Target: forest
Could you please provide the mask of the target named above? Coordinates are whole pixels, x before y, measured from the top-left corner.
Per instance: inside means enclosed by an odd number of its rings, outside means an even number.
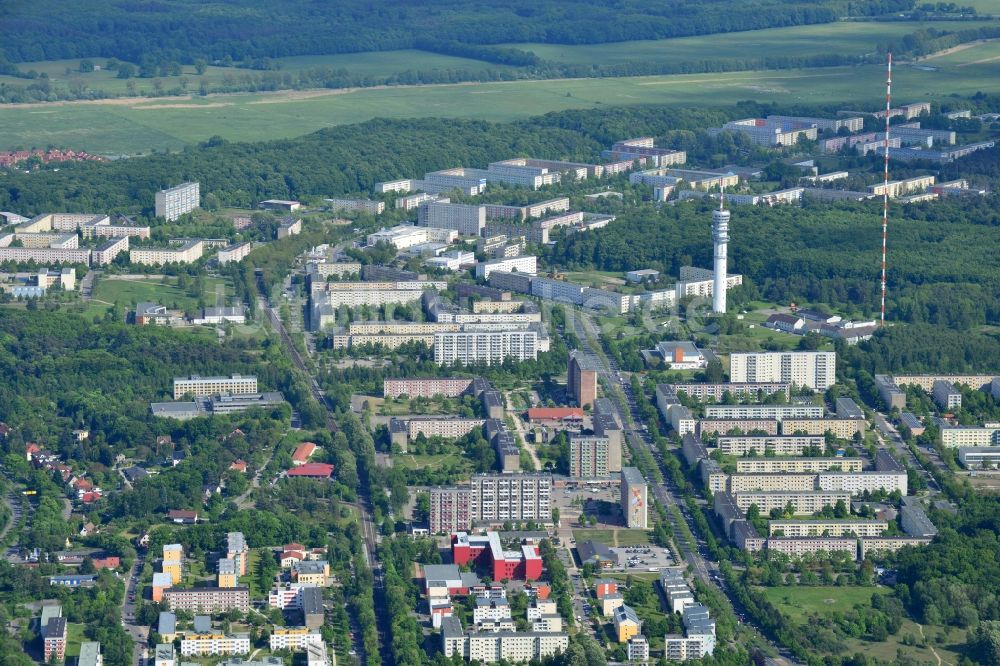
[[[145,60],[192,63],[197,59],[215,61],[412,48],[427,40],[442,44],[494,45],[509,42],[538,42],[580,44],[663,38],[832,22],[843,16],[874,16],[911,9],[914,0],[830,0],[782,2],[775,0],[714,0],[693,4],[678,0],[656,3],[627,0],[610,5],[602,0],[533,2],[529,0],[498,0],[487,5],[469,0],[452,0],[446,3],[406,2],[399,0],[345,0],[334,4],[297,0],[275,3],[264,0],[227,0],[204,5],[181,2],[86,0],[69,4],[55,0],[13,0],[0,6],[0,21],[4,26],[6,59],[13,63],[68,58],[112,57],[135,63]],[[495,51],[493,61],[506,59],[504,53]]]

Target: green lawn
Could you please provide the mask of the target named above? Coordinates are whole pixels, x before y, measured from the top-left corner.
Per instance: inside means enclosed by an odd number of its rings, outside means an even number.
[[[776,606],[785,614],[798,621],[804,622],[811,613],[830,616],[835,612],[846,612],[858,604],[869,605],[873,593],[887,593],[885,588],[859,586],[827,587],[794,586],[792,587],[774,587],[762,588],[768,600]]]
[[[418,455],[406,454],[404,455],[397,455],[393,457],[393,464],[397,465],[410,469],[422,469],[428,467],[439,467],[446,463],[450,466],[463,464],[469,462],[457,454]]]
[[[505,121],[567,109],[593,108],[608,105],[659,104],[686,106],[731,104],[746,99],[783,104],[841,102],[846,107],[877,103],[884,92],[884,70],[878,66],[644,77],[532,81],[416,86],[348,91],[317,91],[315,96],[304,98],[298,93],[233,95],[188,99],[151,100],[138,103],[35,105],[0,108],[0,149],[53,145],[102,153],[141,153],[156,149],[173,149],[217,135],[235,141],[288,138],[331,126],[359,122],[373,118],[458,117]],[[941,100],[953,93],[964,95],[1000,91],[1000,79],[988,64],[960,67],[955,64],[928,71],[902,66],[894,73],[894,94],[898,100]]]
[[[85,625],[77,623],[67,623],[67,636],[65,654],[66,657],[78,657],[80,652],[81,643],[88,640],[84,635]]]
[[[668,63],[709,59],[759,57],[761,49],[766,49],[766,55],[773,57],[804,57],[834,53],[849,56],[860,56],[875,52],[878,42],[891,38],[898,38],[918,30],[933,28],[944,30],[973,28],[991,24],[985,21],[956,24],[952,22],[900,22],[896,23],[850,22],[797,26],[679,38],[579,45],[528,43],[506,45],[533,52],[542,59],[570,65],[586,65],[595,64],[612,65],[635,61]]]
[[[107,309],[110,304],[120,303],[125,306],[131,306],[144,301],[159,302],[169,307],[184,310],[197,308],[198,299],[178,287],[173,277],[166,285],[160,278],[146,280],[137,278],[115,279],[112,275],[99,278],[93,294],[95,308]],[[217,298],[220,294],[225,298],[231,297],[233,291],[224,278],[206,277],[204,300],[209,305],[215,305]]]

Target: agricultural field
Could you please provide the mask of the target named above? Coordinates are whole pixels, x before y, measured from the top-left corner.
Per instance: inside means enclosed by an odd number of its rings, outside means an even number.
[[[248,75],[256,77],[261,71],[242,68],[209,66],[200,76],[193,65],[184,65],[180,75],[122,79],[117,78],[117,71],[103,68],[106,59],[92,58],[91,62],[102,68],[98,71],[83,73],[79,71],[80,59],[58,60],[18,63],[21,72],[35,71],[47,75],[53,88],[69,90],[74,87],[80,87],[111,96],[144,96],[177,89],[198,92],[203,84],[209,92],[230,87]],[[376,80],[408,72],[439,72],[443,70],[461,70],[479,72],[486,69],[503,70],[509,67],[466,58],[443,55],[417,50],[388,51],[330,55],[300,56],[277,59],[278,69],[270,71],[297,77],[300,72],[317,68],[344,70],[351,76],[366,77]],[[32,81],[0,74],[0,85],[26,86]]]
[[[55,146],[87,150],[98,154],[140,154],[155,150],[175,150],[217,135],[234,142],[298,137],[326,127],[360,122],[374,118],[443,117],[474,118],[502,122],[561,110],[637,104],[696,105],[721,105],[749,99],[781,104],[842,102],[846,106],[876,105],[884,93],[884,71],[878,65],[813,69],[640,77],[450,84],[340,90],[291,91],[267,94],[212,95],[201,97],[9,106],[0,109],[0,149]],[[901,100],[940,100],[950,95],[1000,91],[1000,80],[995,75],[995,67],[954,64],[926,69],[903,67],[894,72],[894,95]],[[972,48],[954,54],[968,54]]]
[[[845,56],[860,56],[874,53],[879,43],[924,29],[954,30],[958,26],[971,29],[993,24],[989,21],[963,22],[910,22],[884,23],[851,21],[828,24],[808,25],[660,40],[644,40],[586,45],[570,45],[535,43],[507,44],[506,46],[533,52],[541,59],[568,65],[613,65],[636,61],[662,63],[689,61],[759,57],[764,48],[768,57],[808,57],[834,53]]]

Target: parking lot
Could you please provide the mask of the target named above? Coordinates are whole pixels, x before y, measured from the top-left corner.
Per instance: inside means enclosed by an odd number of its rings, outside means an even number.
[[[611,550],[618,555],[620,562],[625,563],[625,571],[658,571],[663,568],[674,566],[674,561],[667,549],[654,545],[643,546],[639,545],[630,547],[615,547]]]

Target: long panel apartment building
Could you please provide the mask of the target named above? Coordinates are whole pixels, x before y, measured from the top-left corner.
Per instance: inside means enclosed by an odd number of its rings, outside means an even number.
[[[708,405],[704,409],[705,418],[728,419],[757,419],[782,420],[792,418],[821,418],[824,412],[823,407],[818,405]]]
[[[839,500],[846,505],[850,505],[851,493],[839,491],[806,491],[802,492],[784,491],[757,491],[755,492],[742,492],[733,495],[737,507],[745,513],[751,505],[756,504],[761,514],[767,514],[773,509],[784,509],[790,503],[796,515],[810,515],[822,510],[825,506],[835,506]]]
[[[836,418],[790,418],[781,421],[781,430],[783,434],[789,434],[824,435],[828,432],[841,439],[852,439],[858,434],[863,434],[866,430],[866,419]]]
[[[228,377],[202,377],[195,375],[185,377],[173,378],[173,396],[176,401],[186,394],[197,396],[208,396],[228,394],[236,395],[241,394],[256,394],[258,390],[258,381],[256,376],[234,374]]]
[[[816,473],[830,471],[861,472],[863,468],[863,460],[859,458],[766,457],[765,457],[752,458],[739,458],[736,462],[736,473],[751,474],[773,474]],[[763,456],[763,451],[758,454]]]
[[[684,392],[688,397],[700,400],[720,401],[727,393],[736,398],[752,397],[763,398],[778,393],[783,393],[787,398],[790,394],[790,384],[782,382],[773,383],[692,383],[664,385],[672,388],[675,393]]]
[[[171,188],[159,191],[155,195],[155,216],[164,218],[168,221],[173,221],[199,207],[200,203],[200,185],[196,182],[188,182]]]
[[[881,536],[888,528],[888,522],[876,520],[838,520],[819,519],[815,520],[769,520],[769,536],[790,537],[814,537],[818,536],[841,537],[845,536],[864,537],[874,537]]]
[[[204,252],[205,242],[201,240],[196,239],[188,241],[177,247],[135,248],[129,249],[129,260],[133,263],[147,265],[163,265],[177,263],[193,263],[202,257]]]
[[[435,534],[469,530],[478,524],[496,525],[507,521],[548,523],[551,519],[551,505],[552,477],[544,474],[482,474],[472,476],[469,487],[447,488],[431,488],[430,493],[430,531]]]
[[[807,449],[815,448],[822,451],[825,447],[825,436],[758,436],[754,435],[744,436],[720,436],[717,440],[717,446],[723,454],[740,457],[749,455],[752,451],[762,457],[769,451],[778,456],[793,456],[801,455]]]
[[[780,422],[773,419],[706,419],[697,421],[697,435],[702,436],[715,434],[724,435],[734,432],[750,432],[763,433],[769,435],[778,435]]]
[[[244,613],[248,612],[250,607],[249,588],[245,587],[226,588],[210,587],[189,588],[189,589],[171,587],[163,590],[163,600],[165,605],[174,611],[181,610],[199,614],[225,613],[231,610],[237,610]]]
[[[431,398],[439,395],[450,398],[460,396],[468,392],[473,382],[473,378],[428,378],[424,379],[394,378],[384,379],[383,386],[383,397],[395,399],[402,396]]]
[[[730,370],[731,380],[736,383],[757,382],[769,383],[782,382],[810,388],[817,391],[825,391],[835,383],[836,353],[825,351],[795,351],[793,352],[733,352],[730,358]]]
[[[483,364],[490,365],[502,363],[509,358],[516,361],[535,360],[540,347],[536,331],[508,331],[478,331],[440,332],[434,334],[434,358],[437,365],[453,365],[457,364],[470,365]]]

